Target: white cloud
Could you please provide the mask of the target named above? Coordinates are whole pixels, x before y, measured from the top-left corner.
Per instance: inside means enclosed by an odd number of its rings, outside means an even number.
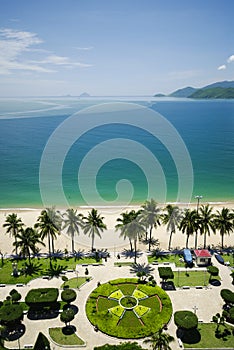
[[[226,69],[226,65],[224,64],[225,65],[221,65],[216,69],[221,70],[225,70]]]
[[[86,51],[91,50],[94,48],[91,46],[89,47],[74,47],[78,50],[81,50]]]
[[[8,28],[6,29],[0,29],[0,74],[3,75],[11,74],[14,71],[18,70],[18,71],[22,70],[32,72],[37,72],[46,73],[55,72],[55,70],[43,65],[64,66],[65,68],[80,67],[89,67],[92,65],[79,62],[73,62],[69,57],[54,55],[52,54],[41,60],[28,60],[26,54],[30,53],[39,54],[47,53],[49,52],[39,47],[35,48],[35,45],[38,45],[44,42],[38,37],[37,34],[25,31],[14,30]]]
[[[227,60],[228,63],[234,62],[234,55],[231,55]]]

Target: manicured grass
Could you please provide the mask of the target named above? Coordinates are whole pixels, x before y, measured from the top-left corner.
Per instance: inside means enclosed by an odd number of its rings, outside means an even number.
[[[115,307],[119,305],[118,301],[117,301],[110,299],[102,297],[99,297],[97,303],[98,311],[104,311],[113,307]]]
[[[172,306],[169,296],[160,287],[140,284],[138,284],[138,279],[125,279],[127,278],[111,281],[96,288],[90,295],[86,304],[86,313],[88,318],[93,325],[98,327],[99,330],[110,335],[121,338],[141,338],[149,335],[157,331],[170,321],[172,313]],[[139,295],[150,296],[145,300],[138,300],[138,305],[143,307],[139,309],[140,320],[135,314],[133,310],[128,310],[124,308],[124,315],[119,309],[113,310],[114,314],[107,309],[110,309],[109,302],[107,298],[120,289],[125,296],[133,294],[135,289],[140,291]],[[116,306],[118,306],[118,300],[116,300]]]
[[[52,340],[56,343],[60,345],[65,346],[73,345],[80,346],[85,344],[83,340],[80,338],[74,333],[70,334],[66,334],[66,329],[65,327],[63,328],[58,327],[54,328],[49,328],[49,334]]]
[[[27,284],[31,280],[42,276],[47,275],[47,270],[49,267],[50,262],[48,258],[34,258],[30,260],[35,264],[40,264],[40,268],[37,274],[29,275],[31,276],[26,276],[21,274],[17,277],[11,276],[12,270],[12,263],[17,261],[18,269],[19,273],[27,261],[28,264],[28,260],[20,260],[4,259],[4,263],[3,267],[0,263],[0,280],[2,284],[15,284],[20,283]],[[91,264],[96,263],[95,258],[85,258],[78,260],[74,258],[58,258],[56,259],[52,259],[52,264],[61,265],[64,269],[75,270],[77,264]]]
[[[78,278],[76,277],[72,278],[65,282],[61,285],[61,288],[64,288],[64,286],[69,286],[69,288],[80,288],[84,283],[88,283],[87,278],[91,279],[91,277],[89,276],[85,277],[78,277]]]
[[[230,253],[229,255],[227,254],[223,254],[222,257],[223,258],[225,263],[228,262],[231,264],[228,266],[234,267],[234,255],[233,257]]]
[[[187,273],[184,271],[174,272],[174,279],[172,280],[174,284],[176,287],[189,286],[207,286],[209,283],[210,274],[206,271],[196,271],[188,270]]]
[[[190,344],[186,343],[183,343],[185,348],[208,348],[212,349],[225,348],[233,349],[234,340],[234,336],[232,334],[225,337],[225,340],[221,338],[220,339],[215,336],[216,324],[212,323],[207,323],[209,324],[203,323],[205,324],[199,324],[198,326],[198,330],[200,334],[200,341],[199,341],[195,343],[191,343],[193,340],[190,336],[189,340]],[[222,333],[223,332],[225,328],[224,326],[220,325],[219,329]],[[230,326],[226,325],[226,327],[231,331],[231,333],[234,328]]]
[[[114,265],[115,266],[121,267],[122,266],[133,266],[133,263],[131,262],[115,262]]]
[[[183,259],[183,256],[178,254],[164,254],[157,257],[157,258],[150,256],[148,256],[148,261],[151,265],[154,262],[156,262],[160,264],[164,263],[164,262],[168,263],[173,263],[178,267],[185,267],[185,265],[184,261],[180,261],[180,259]]]

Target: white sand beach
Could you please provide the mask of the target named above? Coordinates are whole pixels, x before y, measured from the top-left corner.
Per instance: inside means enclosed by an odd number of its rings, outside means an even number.
[[[119,232],[115,230],[116,220],[120,215],[124,211],[136,210],[140,208],[139,206],[131,206],[127,207],[95,207],[104,218],[104,221],[107,226],[107,230],[102,233],[102,238],[95,237],[95,247],[99,249],[103,249],[107,248],[110,251],[120,251],[125,248],[129,248],[128,240],[124,240],[119,237]],[[13,247],[13,238],[6,234],[6,230],[2,226],[6,219],[6,216],[11,213],[17,213],[22,220],[26,227],[34,226],[41,211],[40,209],[26,208],[15,208],[13,209],[0,209],[0,225],[1,229],[0,240],[0,251],[4,254],[11,254]],[[161,249],[167,249],[168,246],[169,234],[166,229],[166,226],[162,225],[153,230],[153,237],[159,240]],[[69,252],[71,249],[71,239],[63,230],[55,242],[55,249],[59,249],[63,251],[66,248]],[[91,238],[83,234],[82,229],[80,234],[75,237],[75,249],[77,250],[81,249],[90,250]],[[172,248],[181,248],[185,247],[186,235],[177,230],[176,234],[173,234],[172,243]],[[219,246],[221,241],[218,231],[216,234],[211,233],[211,235],[207,237],[207,245]],[[234,203],[230,202],[226,203],[220,203],[210,204],[215,212],[225,207],[232,209],[234,208]],[[224,237],[224,245],[229,246],[234,244],[234,233],[233,233]],[[196,208],[196,203],[187,205],[183,204],[177,204],[181,209],[186,208]],[[78,212],[86,215],[91,208],[83,207],[78,207]],[[203,246],[203,236],[198,235],[198,246]],[[189,246],[194,248],[194,236],[189,237]],[[138,244],[139,249],[145,250],[148,248],[142,244]],[[46,247],[41,246],[41,252],[45,252],[49,249]],[[163,208],[167,205],[158,205]],[[59,211],[63,213],[64,209]]]

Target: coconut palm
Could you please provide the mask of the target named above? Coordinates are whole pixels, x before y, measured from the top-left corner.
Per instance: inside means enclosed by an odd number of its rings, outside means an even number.
[[[222,210],[217,212],[214,217],[214,225],[217,230],[219,230],[221,237],[221,246],[223,250],[224,244],[224,235],[226,234],[230,234],[234,229],[234,214],[230,209],[226,208],[222,208]]]
[[[197,231],[198,219],[197,211],[195,210],[193,210],[185,209],[184,213],[181,220],[179,228],[182,232],[182,233],[186,233],[187,237],[186,242],[186,248],[188,248],[188,242],[190,235]]]
[[[9,233],[14,239],[16,243],[17,241],[17,235],[21,229],[24,225],[21,219],[22,218],[18,218],[17,214],[13,213],[7,216],[4,224],[2,226],[7,228],[6,232]],[[16,245],[16,254],[18,254],[17,247]]]
[[[145,232],[145,228],[142,222],[141,221],[139,216],[136,216],[135,219],[134,219],[125,226],[127,226],[126,231],[127,229],[127,235],[130,239],[134,241],[134,262],[136,265],[137,253],[137,242],[140,238],[141,239]]]
[[[152,232],[153,228],[157,228],[158,225],[160,225],[160,209],[161,208],[157,207],[157,202],[153,199],[149,200],[151,201],[146,201],[142,206],[142,210],[140,216],[140,218],[142,222],[147,229],[149,229],[149,252],[151,248]]]
[[[35,228],[38,228],[42,240],[44,240],[47,236],[48,240],[48,245],[49,253],[51,256],[51,248],[53,253],[54,253],[54,238],[55,240],[57,234],[60,234],[61,222],[61,217],[59,217],[58,213],[53,209],[44,209],[39,216],[36,225],[35,223]]]
[[[129,236],[127,231],[128,227],[127,225],[137,218],[138,214],[139,216],[140,211],[131,210],[130,212],[124,212],[120,214],[123,217],[121,218],[117,218],[117,220],[115,220],[119,223],[115,225],[116,230],[121,230],[120,237],[123,237],[124,239],[128,238],[129,239],[130,247],[131,252],[133,252],[133,249],[131,237]]]
[[[95,235],[99,236],[101,239],[101,235],[100,233],[107,229],[107,228],[103,221],[104,217],[103,217],[99,215],[97,210],[93,208],[90,213],[89,211],[87,217],[83,217],[83,228],[84,234],[88,234],[90,238],[90,235],[92,240],[91,247],[91,251],[95,250],[94,249],[94,241]]]
[[[170,204],[168,204],[164,210],[168,211],[166,213],[162,214],[162,221],[164,225],[167,225],[167,232],[170,232],[168,247],[168,250],[172,249],[171,248],[171,246],[172,234],[176,232],[176,228],[178,227],[182,217],[181,212],[178,206],[174,206]]]
[[[207,234],[210,235],[210,233],[211,229],[214,233],[215,231],[214,219],[214,215],[212,212],[213,208],[208,205],[202,205],[199,209],[199,213],[198,211],[199,217],[199,226],[201,234],[205,235],[204,236],[204,250],[206,247],[206,240]]]
[[[74,237],[75,233],[79,234],[79,227],[82,226],[82,222],[81,217],[82,219],[82,214],[77,214],[77,210],[72,209],[74,208],[70,208],[66,210],[66,211],[63,215],[64,218],[65,216],[63,229],[67,229],[66,232],[71,236],[72,240],[72,253],[74,253]]]
[[[23,257],[24,258],[28,257],[29,261],[29,264],[31,264],[31,259],[30,255],[31,251],[34,254],[38,253],[38,249],[37,244],[41,244],[43,245],[45,244],[41,241],[40,236],[36,229],[35,229],[31,227],[27,227],[26,229],[21,229],[16,236],[17,240],[12,244],[16,247],[14,248],[19,248],[20,252],[20,253]]]
[[[163,329],[160,329],[149,338],[145,340],[144,339],[144,343],[151,343],[151,348],[154,350],[171,350],[171,348],[169,344],[170,342],[174,341],[174,336],[173,338],[170,334],[166,333],[163,332]]]

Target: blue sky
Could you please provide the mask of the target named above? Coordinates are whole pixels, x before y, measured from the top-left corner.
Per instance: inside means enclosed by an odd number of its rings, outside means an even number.
[[[168,93],[185,86],[200,87],[215,81],[234,80],[234,51],[233,28],[234,2],[229,0],[176,0],[120,0],[116,1],[112,0],[42,0],[38,1],[18,0],[0,0],[0,96],[13,96],[78,95],[85,91],[92,95],[152,95],[159,92]]]

